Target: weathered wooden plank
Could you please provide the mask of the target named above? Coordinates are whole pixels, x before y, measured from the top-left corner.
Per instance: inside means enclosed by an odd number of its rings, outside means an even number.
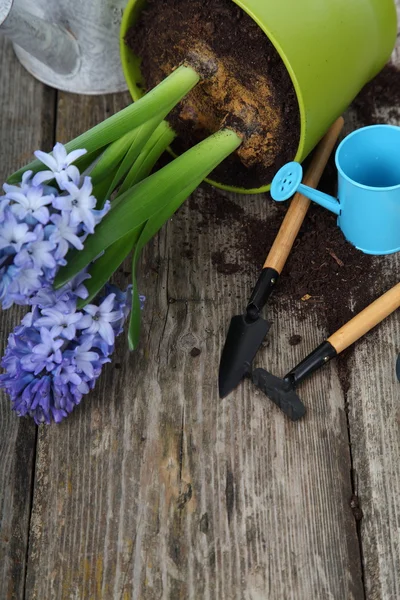
[[[400,318],[397,312],[357,345],[350,367],[351,383],[347,398],[349,409],[349,418],[355,488],[363,513],[360,531],[362,547],[365,590],[367,600],[392,600],[400,598],[400,389],[395,372],[395,362],[400,349]],[[389,280],[388,273],[400,273],[399,255],[386,256],[386,271],[382,273],[381,289],[385,287],[384,282]],[[394,120],[395,111],[377,107],[376,112],[382,123],[400,124]],[[393,56],[393,61],[399,68],[400,42],[398,38],[398,44]],[[351,129],[362,125],[353,113]],[[400,15],[400,1],[396,1]]]
[[[399,385],[395,373],[395,359],[400,349],[400,327],[399,316],[395,314],[371,336],[357,346],[352,365],[351,387],[348,396],[350,411],[351,439],[355,481],[364,517],[361,524],[361,530],[366,592],[367,598],[371,600],[396,599],[400,597],[400,470],[399,466],[400,448],[400,416]],[[399,260],[392,262],[393,267],[399,269]]]
[[[27,550],[36,431],[34,424],[26,420],[20,420],[11,412],[8,400],[2,392],[0,407],[0,597],[6,599],[18,599],[23,598]],[[15,169],[29,161],[33,150],[44,145],[48,146],[51,142],[53,134],[52,129],[54,121],[54,92],[36,81],[20,66],[13,53],[11,44],[0,36],[0,103],[1,107],[0,120],[0,179],[1,183]],[[24,310],[12,310],[0,312],[1,354],[4,350],[8,335],[19,321]]]
[[[309,416],[305,421],[294,426],[283,419],[281,414],[247,383],[223,402],[217,399],[216,380],[219,357],[230,317],[240,311],[254,279],[242,281],[242,277],[228,277],[217,274],[207,258],[232,236],[232,227],[207,231],[195,241],[197,233],[195,217],[187,212],[188,220],[182,222],[186,240],[193,240],[194,256],[202,257],[197,263],[181,264],[180,251],[172,241],[180,238],[180,223],[175,223],[169,231],[171,265],[179,276],[169,273],[168,291],[173,298],[203,298],[203,304],[175,303],[170,306],[170,324],[184,320],[168,344],[170,356],[165,358],[165,386],[171,377],[171,363],[184,371],[181,387],[184,460],[187,475],[181,479],[192,484],[195,518],[187,511],[185,528],[187,540],[180,543],[181,571],[188,572],[182,597],[249,598],[310,598],[314,597],[351,598],[362,597],[356,534],[348,503],[351,494],[346,421],[340,388],[334,365],[301,389],[309,407]],[[275,325],[259,360],[275,373],[283,373],[323,339],[323,331],[312,321],[299,322],[288,310],[276,307],[269,313]],[[269,208],[264,198],[239,198],[235,199],[250,214],[267,218]],[[180,346],[182,338],[203,349],[196,372],[192,367],[193,360],[187,353],[185,370],[181,365],[185,357]],[[206,513],[209,527],[206,545],[198,531],[199,523]],[[300,333],[304,341],[300,347],[288,349],[288,339],[294,333]],[[207,564],[202,548],[215,553],[215,563]],[[201,575],[208,571],[208,588]],[[175,597],[171,581],[168,597]],[[196,563],[197,556],[203,556],[203,563]],[[189,587],[190,574],[194,583]],[[174,390],[178,383],[170,384]],[[172,377],[179,381],[174,371]]]
[[[211,255],[232,238],[230,224],[198,228],[202,213],[187,204],[145,251],[142,267],[142,288],[147,297],[141,347],[131,356],[123,339],[119,340],[114,364],[107,367],[95,393],[60,427],[40,428],[26,595],[31,599],[123,598],[128,599],[182,598],[249,599],[358,599],[363,597],[357,533],[349,504],[351,489],[347,424],[339,381],[333,364],[301,389],[310,408],[306,421],[293,426],[263,397],[246,383],[224,401],[218,399],[217,380],[219,357],[230,317],[238,312],[255,279],[256,269],[248,277],[220,275],[212,264]],[[298,322],[288,311],[274,307],[272,314],[275,325],[260,359],[276,373],[282,373],[322,339],[324,333],[313,321]],[[94,100],[63,95],[58,124],[62,139],[89,125],[93,105],[99,116],[111,98]],[[265,218],[271,207],[263,197],[234,199],[249,213]],[[295,332],[304,336],[303,345],[282,352],[282,342]],[[204,200],[202,190],[196,196],[200,209]]]

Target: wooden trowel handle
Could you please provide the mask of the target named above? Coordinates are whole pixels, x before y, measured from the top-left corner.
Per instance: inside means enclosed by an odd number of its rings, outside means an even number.
[[[269,268],[281,273],[287,260],[310,205],[310,200],[301,194],[297,192],[291,203],[280,229],[264,265],[264,269]],[[309,168],[306,173],[303,183],[311,187],[317,187],[336,142],[344,125],[344,120],[340,116],[330,128],[318,146]]]
[[[337,354],[339,354],[368,332],[392,313],[400,307],[400,283],[394,287],[383,295],[355,317],[335,333],[327,340],[336,350]]]

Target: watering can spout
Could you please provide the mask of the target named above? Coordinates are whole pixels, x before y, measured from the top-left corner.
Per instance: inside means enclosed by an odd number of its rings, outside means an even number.
[[[341,212],[340,205],[339,201],[334,197],[302,184],[300,184],[298,188],[298,192],[299,192],[321,206],[329,210],[335,214],[339,216]]]
[[[18,0],[0,0],[0,33],[7,36],[18,46],[33,56],[42,63],[51,68],[55,73],[66,76],[71,76],[79,69],[80,61],[79,47],[75,38],[64,28],[48,21],[18,6]]]
[[[284,201],[292,197],[294,193],[299,192],[321,206],[329,210],[335,214],[340,216],[341,210],[339,201],[335,198],[331,196],[301,183],[303,176],[303,170],[300,163],[292,162],[287,164],[279,170],[274,179],[271,186],[271,196],[276,201]]]

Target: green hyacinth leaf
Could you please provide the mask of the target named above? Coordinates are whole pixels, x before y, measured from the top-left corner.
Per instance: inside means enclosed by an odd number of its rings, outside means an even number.
[[[119,239],[143,226],[146,221],[171,203],[171,199],[182,193],[189,195],[199,184],[217,165],[240,145],[241,141],[237,134],[230,130],[224,130],[211,136],[129,190],[119,198],[118,204],[114,206],[97,227],[95,233],[87,238],[84,249],[80,251],[74,250],[68,253],[66,259],[68,264],[60,270],[56,278],[56,287],[61,287],[90,263],[103,251]]]

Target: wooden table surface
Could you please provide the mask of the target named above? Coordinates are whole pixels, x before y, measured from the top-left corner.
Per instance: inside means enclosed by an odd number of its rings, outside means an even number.
[[[186,204],[143,253],[141,287],[147,298],[140,349],[130,354],[123,336],[119,339],[113,364],[107,366],[95,390],[62,425],[37,427],[29,420],[17,419],[3,393],[0,404],[0,599],[55,600],[161,599],[270,600],[399,600],[400,592],[400,386],[395,378],[394,358],[400,349],[400,321],[397,313],[359,343],[349,364],[351,385],[346,397],[341,387],[337,367],[334,361],[301,387],[308,404],[308,416],[296,425],[287,421],[280,412],[247,382],[222,402],[217,395],[218,361],[231,315],[240,313],[257,276],[257,267],[247,277],[217,273],[210,257],[230,235],[229,225],[198,231],[199,213]],[[34,149],[50,150],[55,140],[65,142],[129,103],[128,95],[87,97],[55,92],[33,79],[18,63],[8,42],[0,37],[0,179],[29,161]],[[323,340],[327,332],[311,315],[302,322],[286,306],[269,310],[274,326],[258,359],[274,373],[282,374]],[[229,196],[249,214],[267,219],[271,206],[264,197]],[[1,351],[24,310],[14,309],[1,312]],[[359,497],[365,518],[357,523],[349,502],[355,492]],[[287,342],[292,333],[301,334],[303,342],[292,348]],[[346,133],[357,126],[353,113],[346,114]],[[388,257],[388,268],[399,270],[399,256]],[[188,260],[183,251],[188,240],[193,248],[193,260]],[[198,190],[195,200],[203,202],[204,190]],[[197,357],[190,355],[193,348],[202,350]]]

